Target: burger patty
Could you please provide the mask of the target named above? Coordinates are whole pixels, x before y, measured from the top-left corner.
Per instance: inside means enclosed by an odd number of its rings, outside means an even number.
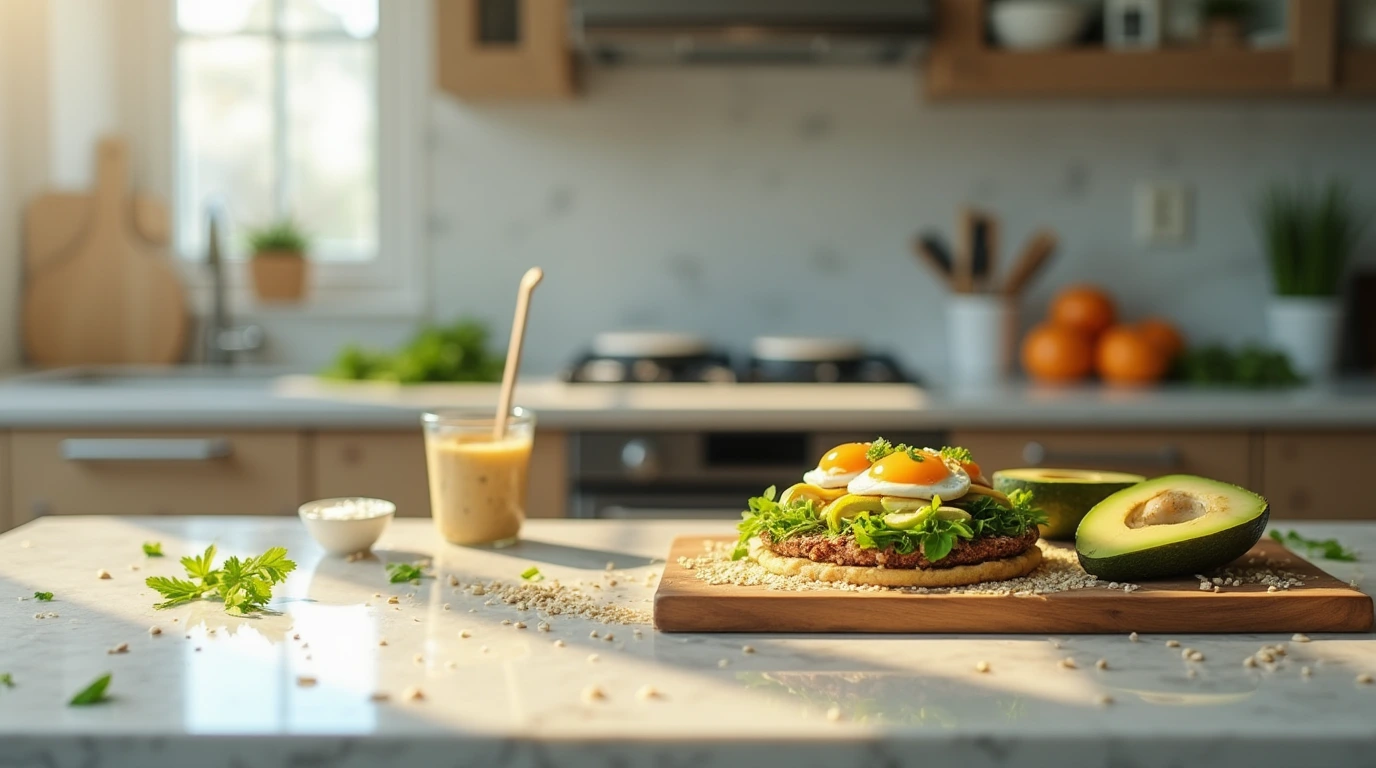
[[[933,565],[918,549],[908,554],[897,554],[892,547],[884,549],[864,549],[857,546],[851,534],[833,537],[821,534],[798,536],[781,541],[773,541],[767,531],[759,533],[762,543],[776,554],[838,565],[898,569],[921,569],[944,568],[973,564],[1016,556],[1034,546],[1039,537],[1038,528],[1033,526],[1020,536],[989,536],[957,541],[948,555]]]

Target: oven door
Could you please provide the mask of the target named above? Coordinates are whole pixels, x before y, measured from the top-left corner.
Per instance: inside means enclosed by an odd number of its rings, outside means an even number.
[[[701,492],[649,493],[643,492],[587,492],[575,494],[571,507],[574,515],[581,518],[622,519],[702,519],[738,520],[749,495],[738,492]]]

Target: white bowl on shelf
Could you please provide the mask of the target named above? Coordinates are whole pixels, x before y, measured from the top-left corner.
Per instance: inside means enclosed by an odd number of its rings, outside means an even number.
[[[1017,50],[1044,50],[1068,46],[1078,40],[1088,19],[1088,5],[1074,0],[1004,0],[992,4],[990,16],[995,38],[1005,48]]]
[[[299,515],[308,532],[317,543],[331,555],[342,556],[368,551],[380,537],[395,514],[396,507],[393,502],[380,499],[360,497],[347,497],[315,500],[300,506]]]

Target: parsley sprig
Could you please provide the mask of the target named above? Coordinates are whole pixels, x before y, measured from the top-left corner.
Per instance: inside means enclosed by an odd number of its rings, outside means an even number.
[[[0,684],[8,688],[13,688],[15,684],[11,673],[0,673]]]
[[[962,464],[968,464],[973,462],[973,457],[971,452],[966,448],[955,446],[945,446],[938,452],[942,458]]]
[[[880,436],[871,443],[866,455],[867,460],[873,463],[895,453],[906,453],[910,459],[916,462],[923,462],[928,456],[924,449],[903,443],[895,445]]]
[[[841,519],[837,530],[831,530],[811,500],[797,500],[788,504],[780,504],[775,499],[775,488],[771,487],[761,496],[752,498],[738,525],[740,536],[732,555],[734,560],[746,557],[750,540],[765,532],[775,541],[803,535],[822,535],[834,538],[850,535],[861,549],[891,549],[901,555],[920,550],[929,562],[936,562],[946,557],[958,541],[988,536],[1020,536],[1033,526],[1046,522],[1045,514],[1033,507],[1032,493],[1019,490],[1009,495],[1010,506],[1005,506],[989,496],[969,495],[953,501],[932,501],[938,506],[944,505],[963,509],[971,515],[970,520],[944,520],[933,514],[913,529],[895,529],[885,523],[882,515],[860,514],[854,517]]]
[[[36,601],[49,602],[55,598],[53,592],[37,591],[33,594]]]
[[[150,541],[142,543],[142,550],[145,555],[149,557],[163,557],[162,546],[161,542]]]
[[[421,579],[427,576],[420,567],[409,563],[395,562],[387,564],[386,569],[389,575],[389,579],[390,583],[401,583],[412,582],[418,584]]]
[[[185,556],[180,561],[190,579],[150,576],[145,583],[165,598],[164,602],[156,604],[155,608],[164,609],[203,598],[222,600],[228,613],[242,615],[264,610],[271,599],[271,589],[296,568],[296,564],[287,558],[287,549],[280,547],[271,548],[260,556],[241,559],[236,556],[227,557],[219,570],[213,567],[216,548],[212,543],[201,556]]]
[[[1292,548],[1304,549],[1308,555],[1312,556],[1316,555],[1324,559],[1347,562],[1356,562],[1359,558],[1356,552],[1345,547],[1335,539],[1316,540],[1303,537],[1297,531],[1291,530],[1283,534],[1278,531],[1272,530],[1269,535],[1274,540]]]

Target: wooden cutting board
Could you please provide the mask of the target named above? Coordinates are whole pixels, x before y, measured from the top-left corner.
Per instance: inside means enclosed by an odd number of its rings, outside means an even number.
[[[43,196],[26,214],[26,265],[28,272],[23,311],[25,348],[29,362],[42,366],[94,364],[171,364],[181,359],[186,339],[186,297],[177,273],[165,254],[166,211],[128,193],[128,152],[122,140],[102,140],[97,149],[95,190],[87,199],[71,195]]]
[[[1263,539],[1247,556],[1267,557],[1283,569],[1303,575],[1304,586],[1269,594],[1261,585],[1225,588],[1221,593],[1201,592],[1196,579],[1145,582],[1133,593],[1103,589],[1091,589],[1029,597],[827,590],[792,592],[756,587],[708,584],[678,564],[679,557],[695,557],[703,553],[703,536],[676,538],[653,603],[655,627],[670,632],[824,632],[1056,634],[1081,633],[1361,632],[1373,628],[1372,598],[1327,574],[1275,542]]]

